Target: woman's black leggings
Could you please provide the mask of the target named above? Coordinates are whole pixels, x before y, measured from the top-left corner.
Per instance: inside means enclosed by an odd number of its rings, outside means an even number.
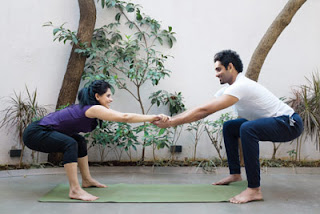
[[[78,134],[70,136],[54,130],[49,127],[38,125],[39,121],[37,121],[30,124],[25,130],[23,134],[23,141],[25,145],[29,148],[33,150],[42,152],[46,153],[59,152],[63,152],[63,163],[65,164],[69,163],[76,162],[78,158],[85,157],[87,154],[87,146],[84,137]]]

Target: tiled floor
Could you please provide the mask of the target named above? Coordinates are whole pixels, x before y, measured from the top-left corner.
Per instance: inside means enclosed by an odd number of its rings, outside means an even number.
[[[41,213],[50,214],[57,213],[62,214],[66,213],[87,214],[103,213],[120,214],[142,214],[147,213],[158,214],[165,214],[169,213],[180,214],[224,213],[266,213],[270,214],[279,213],[301,213],[305,214],[310,213],[320,213],[320,168],[267,168],[262,169],[262,190],[264,197],[264,201],[237,205],[229,203],[71,203],[41,203],[36,200],[57,185],[61,183],[68,183],[63,168],[56,168],[52,169],[40,169],[5,171],[0,171],[0,214],[34,214]],[[171,184],[211,183],[220,179],[228,174],[227,168],[219,168],[213,173],[206,173],[199,169],[191,167],[158,167],[154,168],[150,167],[92,167],[91,170],[93,176],[98,180],[106,184],[123,183],[148,183]]]

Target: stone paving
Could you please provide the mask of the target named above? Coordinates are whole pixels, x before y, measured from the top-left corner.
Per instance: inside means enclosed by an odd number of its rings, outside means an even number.
[[[244,213],[248,214],[253,213],[266,213],[270,214],[279,213],[301,213],[305,214],[310,213],[320,213],[320,168],[262,168],[262,190],[265,201],[244,204],[218,203],[43,203],[36,200],[49,191],[58,184],[63,183],[68,183],[63,168],[52,168],[50,169],[38,169],[20,170],[0,171],[0,214],[31,214],[43,213],[50,214],[57,213],[62,214],[66,213],[89,214],[101,213],[124,214],[142,214],[147,213],[158,214],[168,214],[172,213],[176,214],[213,213]],[[228,175],[228,168],[218,168],[213,172],[209,173],[205,172],[200,168],[192,167],[91,167],[91,172],[94,178],[106,184],[124,183],[161,184],[176,184],[211,183],[220,179]]]

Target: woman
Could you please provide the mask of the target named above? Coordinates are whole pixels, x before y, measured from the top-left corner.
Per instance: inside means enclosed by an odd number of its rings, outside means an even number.
[[[66,108],[48,115],[43,118],[39,121],[34,122],[25,129],[23,136],[23,140],[26,146],[30,149],[46,153],[57,152],[63,152],[64,167],[68,178],[70,187],[69,194],[69,198],[87,201],[92,201],[99,198],[92,195],[81,188],[77,176],[77,166],[79,166],[82,179],[82,187],[95,187],[104,188],[108,186],[100,183],[92,178],[89,171],[87,151],[87,146],[83,137],[77,133],[82,132],[89,132],[95,129],[99,120],[133,123],[146,122],[151,122],[159,120],[164,121],[168,119],[166,115],[145,115],[130,113],[121,113],[110,109],[110,104],[113,100],[111,96],[110,85],[106,82],[101,80],[97,80],[81,90],[78,95],[79,104],[70,106]]]

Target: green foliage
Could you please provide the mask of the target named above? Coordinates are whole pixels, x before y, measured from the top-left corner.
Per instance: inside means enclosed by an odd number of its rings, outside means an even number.
[[[115,153],[117,148],[120,152],[118,154],[118,159],[121,160],[121,154],[123,151],[127,153],[131,160],[131,150],[137,150],[137,146],[142,144],[139,142],[137,134],[143,132],[142,140],[145,142],[144,147],[151,146],[153,147],[153,154],[155,160],[155,150],[164,148],[168,146],[169,138],[166,129],[161,129],[154,125],[150,123],[133,128],[130,124],[116,122],[104,121],[93,131],[85,135],[86,139],[91,142],[91,147],[95,146],[99,146],[101,150],[100,157],[102,163],[106,152],[110,152],[112,149]],[[110,151],[106,151],[107,148]]]
[[[209,137],[212,143],[212,144],[216,150],[221,161],[223,158],[221,152],[223,147],[222,146],[223,138],[222,131],[224,122],[234,119],[234,117],[229,113],[224,113],[226,114],[221,114],[220,116],[217,120],[213,121],[205,121],[205,130]]]
[[[319,160],[315,161],[311,161],[301,160],[299,161],[293,160],[295,155],[295,152],[292,152],[295,150],[291,150],[290,152],[289,150],[291,156],[290,159],[292,160],[288,160],[276,159],[272,160],[266,159],[261,159],[260,162],[261,167],[318,167],[320,166],[320,162]]]
[[[97,79],[102,79],[108,81],[112,86],[111,90],[114,94],[114,87],[127,91],[139,104],[142,114],[147,114],[154,102],[145,112],[144,99],[141,95],[141,87],[145,84],[158,85],[161,80],[170,75],[171,71],[165,68],[165,63],[170,56],[163,53],[164,47],[172,48],[175,41],[175,33],[170,25],[167,29],[163,29],[160,22],[141,12],[142,6],[128,2],[116,0],[101,0],[100,2],[102,7],[109,11],[115,12],[114,21],[94,30],[91,43],[82,43],[76,36],[76,32],[66,29],[63,24],[53,29],[54,40],[66,42],[69,41],[73,44],[77,45],[75,51],[76,52],[87,57],[87,62],[84,69],[83,78],[87,84]],[[184,105],[180,103],[175,102],[170,97],[166,105],[170,104],[170,112],[176,113],[184,109]],[[151,138],[144,138],[146,145],[150,145]],[[180,93],[171,96],[176,96],[181,101],[182,97]],[[48,22],[43,26],[49,26],[53,27],[52,23]],[[127,34],[122,33],[126,27]],[[159,144],[160,148],[164,144]]]
[[[294,149],[292,150],[287,151],[288,154],[291,160],[295,159],[294,158],[294,155],[295,157],[297,153]]]
[[[167,45],[171,48],[176,40],[171,26],[166,30],[161,30],[161,26],[158,21],[146,15],[141,13],[141,6],[121,1],[107,1],[101,1],[101,6],[117,11],[114,22],[97,29],[95,29],[91,45],[90,47],[83,43],[82,48],[77,49],[76,51],[87,56],[89,60],[85,69],[84,79],[95,79],[95,75],[104,74],[106,79],[112,79],[120,89],[124,89],[128,90],[126,84],[129,79],[137,88],[149,80],[154,85],[158,85],[159,81],[169,75],[170,71],[164,68],[164,62],[170,57],[157,50],[156,42],[158,41],[158,45]],[[118,29],[124,25],[120,21],[123,16],[125,24],[131,31],[131,35],[125,35]],[[134,14],[134,19],[132,20],[129,18],[128,13]],[[123,75],[124,79],[119,78],[119,75]],[[134,96],[139,99],[138,95]]]
[[[37,89],[31,94],[26,86],[27,98],[23,98],[21,92],[18,94],[14,91],[14,97],[10,97],[8,101],[9,103],[8,107],[2,110],[2,113],[4,113],[4,118],[3,116],[2,121],[0,124],[0,128],[7,127],[11,127],[15,128],[20,140],[21,145],[23,145],[22,138],[22,134],[25,128],[32,122],[41,118],[45,115],[47,111],[44,107],[38,105],[37,100]]]
[[[166,134],[166,129],[162,129],[150,123],[148,123],[148,124],[138,127],[137,133],[143,131],[144,135],[143,134],[143,138],[146,142],[147,143],[143,146],[148,146],[155,145],[157,149],[168,147],[168,137]]]
[[[154,161],[156,160],[155,151],[157,148],[158,150],[167,147],[168,149],[169,145],[169,141],[170,137],[167,134],[167,130],[165,129],[160,128],[156,126],[151,123],[147,123],[149,124],[140,125],[142,126],[137,127],[137,133],[143,132],[143,135],[142,140],[145,142],[143,146],[145,147],[150,146],[154,147],[153,148],[153,157]]]
[[[185,106],[183,102],[183,97],[181,93],[181,92],[170,93],[164,90],[159,90],[159,91],[152,93],[149,99],[151,99],[151,103],[152,105],[156,104],[157,106],[164,105],[169,105],[170,116],[177,114],[186,110]]]
[[[124,148],[125,151],[127,151],[131,148],[133,148],[135,150],[137,150],[136,145],[139,145],[139,142],[137,141],[137,137],[135,134],[136,130],[132,128],[130,124],[126,123],[117,123],[118,126],[117,127],[116,132],[114,137],[114,141],[116,141],[119,148]]]
[[[136,150],[136,146],[139,145],[138,138],[136,134],[137,129],[132,127],[130,124],[117,122],[103,121],[102,120],[101,124],[96,127],[91,133],[85,134],[86,139],[91,142],[91,147],[95,146],[99,146],[101,150],[100,151],[100,156],[101,162],[103,162],[106,150],[106,148],[115,151],[115,149],[119,149],[118,158],[120,161],[122,152],[125,151],[128,155],[131,160],[131,149]]]
[[[63,41],[64,45],[67,41],[71,41],[72,45],[73,43],[77,45],[79,42],[75,31],[72,31],[63,27],[67,23],[64,23],[58,27],[54,28],[53,32],[54,40],[54,41],[58,40],[59,42]],[[43,25],[43,26],[47,26],[54,27],[52,22],[48,22]]]
[[[195,144],[194,145],[194,151],[193,158],[194,162],[196,160],[196,156],[197,146],[204,131],[205,125],[204,127],[204,123],[205,123],[203,119],[196,121],[188,124],[188,125],[186,130],[188,131],[193,135]]]
[[[95,30],[93,35],[92,46],[80,49],[76,49],[76,52],[86,55],[89,60],[86,65],[83,78],[87,80],[101,78],[101,77],[112,82],[109,83],[115,83],[119,89],[123,89],[128,90],[126,84],[129,80],[135,87],[139,87],[146,82],[150,81],[152,85],[158,85],[159,81],[170,74],[169,70],[165,69],[164,64],[169,57],[154,49],[154,46],[148,47],[147,40],[141,41],[141,34],[136,34],[129,36],[121,36],[120,31],[112,29],[119,24],[113,23]]]
[[[128,79],[138,87],[149,80],[153,85],[157,85],[161,79],[169,75],[170,71],[164,68],[164,63],[169,57],[156,50],[155,42],[158,41],[161,46],[166,44],[171,48],[176,40],[171,26],[166,30],[161,30],[161,26],[158,21],[141,13],[141,7],[132,3],[128,3],[123,1],[101,1],[101,6],[118,12],[115,18],[115,22],[103,26],[95,30],[93,36],[91,44],[83,43],[76,38],[76,33],[68,29],[64,28],[65,23],[53,29],[54,40],[63,41],[63,42],[70,41],[80,47],[74,51],[88,57],[88,62],[85,68],[84,79],[90,80],[103,78],[112,81],[121,89],[127,89],[125,81],[117,76],[122,74]],[[123,16],[125,19],[125,24],[131,31],[132,35],[123,35],[118,28],[122,26],[119,19]],[[131,21],[126,13],[135,13],[135,19]],[[48,22],[43,25],[53,27],[52,22]]]
[[[183,102],[183,97],[181,93],[182,92],[174,93],[170,93],[164,90],[159,90],[159,91],[152,93],[149,99],[151,99],[151,104],[150,109],[155,103],[157,106],[164,105],[169,105],[169,108],[170,116],[180,113],[186,110],[185,106]],[[170,145],[176,145],[181,135],[183,129],[183,125],[179,125],[179,126],[167,128],[166,130],[168,137],[169,135],[168,140]],[[174,153],[171,153],[171,161],[175,160],[174,159]]]
[[[146,83],[150,83],[157,86],[161,80],[170,75],[170,71],[166,69],[164,65],[169,56],[159,51],[159,46],[167,46],[171,48],[175,40],[171,26],[166,30],[161,30],[161,26],[158,21],[146,15],[141,12],[141,6],[121,1],[106,0],[101,2],[102,7],[117,11],[113,22],[99,28],[94,31],[91,47],[84,45],[84,47],[76,50],[78,53],[83,54],[89,58],[85,67],[83,78],[89,81],[94,79],[101,78],[106,80],[113,85],[115,85],[120,89],[126,90],[139,104],[143,114],[147,113],[153,104],[145,112],[144,100],[140,93],[141,86]],[[151,130],[149,125],[144,125],[145,133],[149,132],[154,134],[145,135],[142,139],[144,142],[143,151],[146,146],[156,145],[155,148],[162,148],[166,146],[165,139],[163,139]],[[130,33],[126,35],[122,33],[123,23],[128,29]],[[127,84],[132,84],[135,88],[133,91]],[[133,19],[128,18],[133,16]],[[157,128],[153,127],[152,130]]]
[[[312,79],[306,78],[309,84],[299,86],[298,89],[292,90],[293,98],[288,99],[288,104],[300,115],[304,123],[304,130],[301,136],[296,139],[297,145],[296,150],[296,160],[298,157],[300,161],[301,146],[305,139],[309,137],[315,141],[316,149],[320,151],[320,91],[320,76],[318,72],[312,74]]]
[[[47,112],[44,107],[38,105],[37,100],[37,89],[32,93],[30,93],[26,85],[27,98],[23,98],[21,91],[18,95],[15,91],[14,93],[14,97],[10,97],[8,101],[4,101],[9,103],[8,107],[7,107],[0,111],[4,114],[0,124],[0,128],[7,127],[15,129],[18,136],[19,142],[22,147],[22,150],[20,160],[20,167],[22,163],[23,152],[25,147],[22,140],[23,133],[25,129],[28,125],[34,121],[41,119]],[[34,150],[32,153],[33,162],[35,162],[34,157]]]
[[[91,146],[100,145],[101,145],[104,147],[106,147],[111,144],[115,144],[115,140],[114,142],[113,140],[116,130],[115,125],[117,124],[114,122],[104,121],[99,125],[91,132],[84,135],[87,139],[91,138]]]

